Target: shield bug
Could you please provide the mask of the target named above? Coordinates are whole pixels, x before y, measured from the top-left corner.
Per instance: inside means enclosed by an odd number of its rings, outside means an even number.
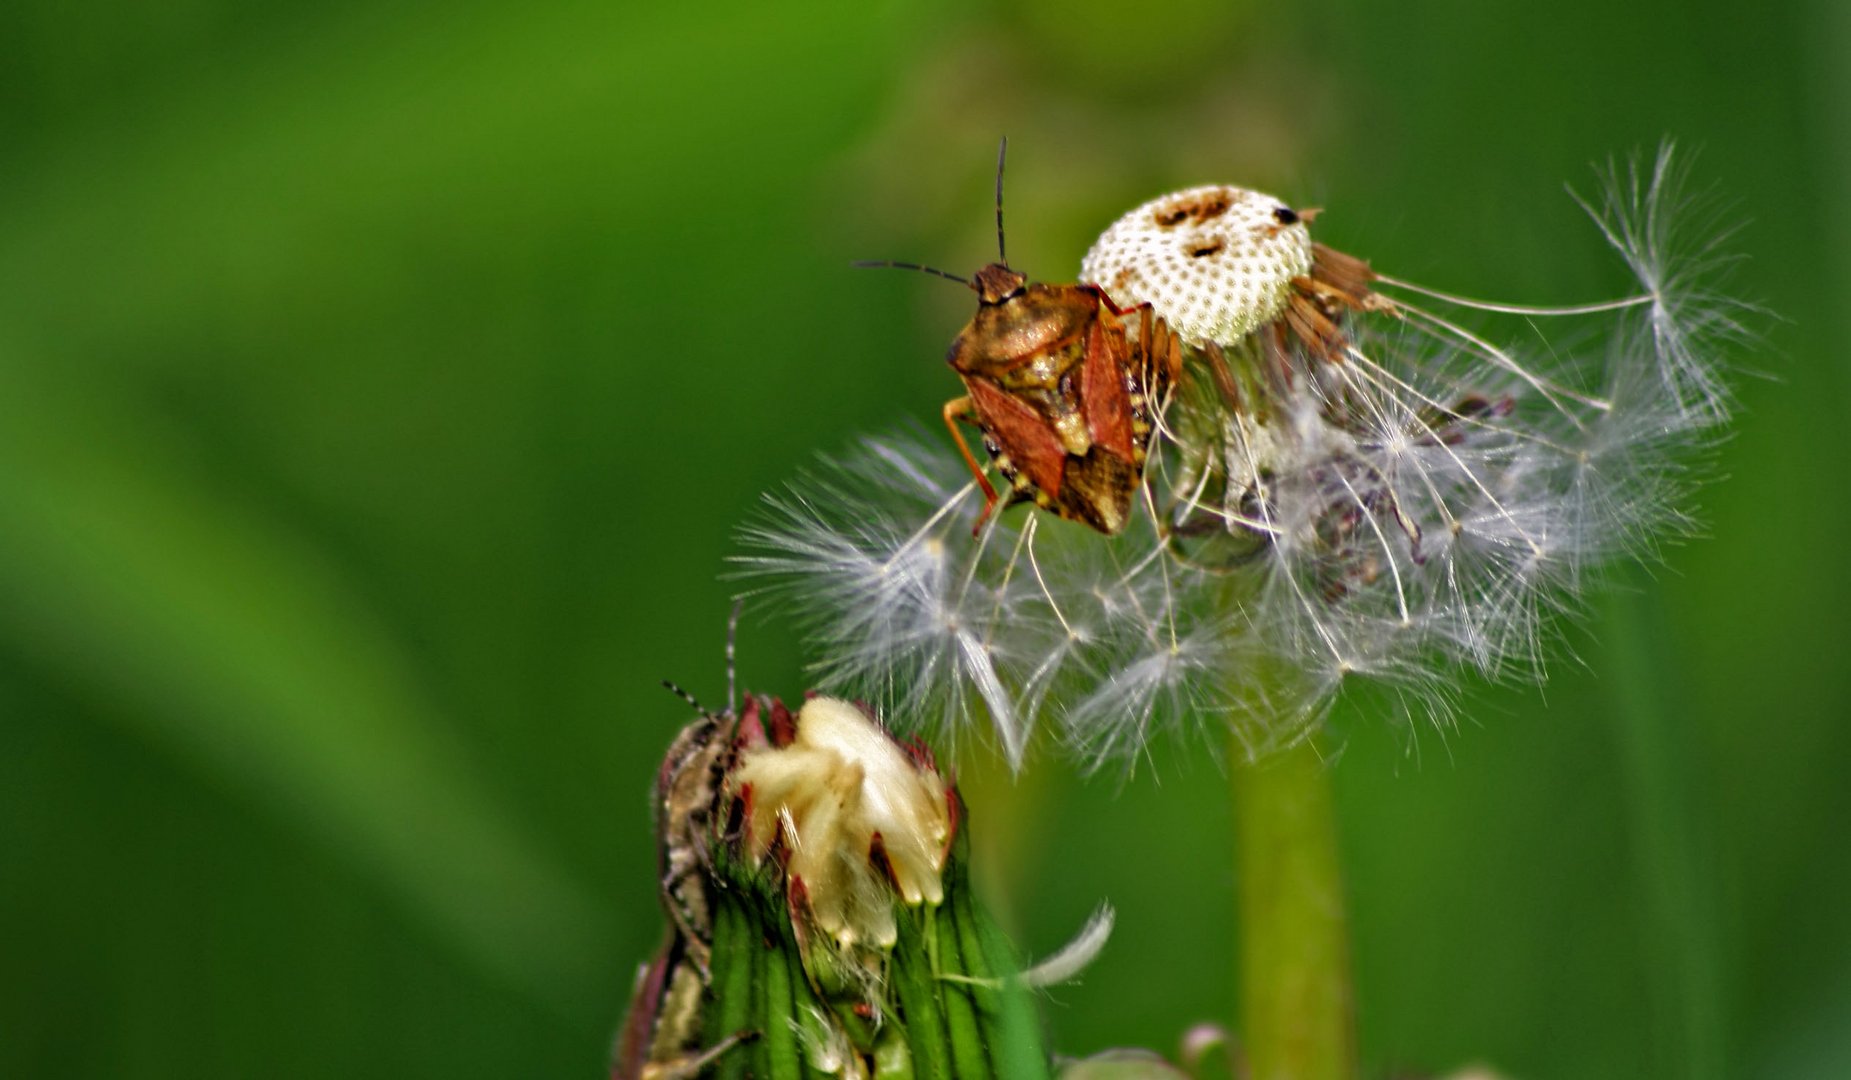
[[[1084,523],[1109,536],[1121,531],[1129,519],[1132,499],[1141,486],[1147,449],[1161,400],[1181,371],[1180,341],[1147,303],[1121,309],[1098,285],[1033,283],[1008,265],[1003,236],[1002,187],[1006,139],[999,149],[995,200],[999,258],[970,279],[911,263],[873,262],[856,264],[920,270],[961,282],[978,293],[979,310],[954,341],[946,357],[968,393],[945,404],[942,416],[986,499],[978,529],[1002,500],[965,440],[960,420],[979,428],[986,451],[1010,486],[1007,503],[1030,501],[1058,516]]]

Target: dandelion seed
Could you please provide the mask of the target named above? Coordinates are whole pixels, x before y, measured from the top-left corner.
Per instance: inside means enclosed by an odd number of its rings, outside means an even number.
[[[935,716],[953,738],[987,718],[1011,762],[1020,765],[1038,719],[1091,762],[1136,760],[1160,731],[1196,732],[1205,717],[1227,726],[1252,756],[1302,739],[1348,685],[1379,685],[1409,713],[1447,723],[1460,672],[1538,678],[1556,616],[1574,611],[1595,567],[1610,559],[1649,556],[1663,538],[1687,531],[1688,452],[1706,445],[1730,412],[1720,357],[1748,309],[1718,291],[1726,261],[1710,223],[1681,189],[1681,166],[1667,145],[1652,161],[1608,168],[1586,209],[1640,284],[1635,295],[1559,308],[1490,303],[1404,281],[1312,240],[1313,212],[1241,187],[1198,187],[1149,202],[1111,225],[1085,258],[1081,275],[1125,307],[1149,303],[1188,346],[1187,369],[1158,416],[1135,520],[1109,540],[1058,521],[991,520],[975,540],[968,534],[980,503],[946,454],[916,439],[868,441],[772,501],[770,514],[747,531],[746,567],[793,589],[824,664],[816,674],[831,691],[875,697],[897,716]]]

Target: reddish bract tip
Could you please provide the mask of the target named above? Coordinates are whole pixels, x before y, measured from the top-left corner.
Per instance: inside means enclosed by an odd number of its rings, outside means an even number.
[[[914,764],[922,768],[937,771],[937,767],[934,754],[921,738],[915,735],[900,742],[901,747],[907,754]]]
[[[751,783],[742,786],[737,796],[733,799],[729,808],[726,827],[723,838],[730,845],[736,849],[744,837],[746,822],[750,820],[753,800],[753,792]]]
[[[871,837],[869,856],[870,865],[881,875],[896,892],[901,891],[901,885],[888,853],[881,833],[877,831]]]
[[[781,819],[775,828],[772,840],[766,851],[767,857],[781,870],[786,869],[790,860],[791,850],[791,841],[784,824]]]
[[[770,703],[769,732],[771,744],[778,748],[788,747],[795,739],[796,727],[793,715],[779,699],[773,698]]]
[[[747,694],[735,736],[735,745],[742,748],[764,746],[767,741],[764,725],[761,717],[762,707],[761,698]]]

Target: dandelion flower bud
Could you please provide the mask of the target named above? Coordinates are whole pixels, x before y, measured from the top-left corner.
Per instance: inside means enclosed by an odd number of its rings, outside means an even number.
[[[850,702],[816,696],[805,703],[794,719],[795,734],[787,746],[759,745],[745,749],[730,781],[744,795],[746,855],[755,866],[777,849],[785,856],[785,874],[803,882],[816,926],[846,947],[865,942],[890,949],[897,939],[891,896],[911,905],[943,902],[941,871],[948,852],[952,828],[947,787],[932,767],[913,758]]]
[[[1050,1071],[1026,987],[1071,976],[1098,952],[1110,927],[1109,912],[1095,918],[1074,944],[1044,964],[1024,971],[971,894],[964,867],[967,846],[957,794],[921,743],[899,743],[869,713],[849,702],[817,696],[793,713],[773,697],[748,697],[742,713],[705,714],[675,738],[656,784],[662,896],[671,930],[658,956],[641,970],[613,1065],[613,1080],[658,1080],[714,1074],[771,1078],[899,1076],[1047,1077]]]

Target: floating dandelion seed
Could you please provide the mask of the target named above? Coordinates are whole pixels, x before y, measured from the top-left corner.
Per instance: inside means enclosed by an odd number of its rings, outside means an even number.
[[[1538,677],[1552,615],[1573,609],[1594,565],[1649,553],[1660,538],[1687,530],[1685,452],[1708,443],[1730,409],[1718,361],[1744,307],[1714,289],[1725,260],[1680,188],[1681,171],[1668,146],[1651,162],[1607,169],[1590,215],[1641,284],[1638,294],[1603,303],[1547,308],[1485,303],[1403,282],[1311,240],[1312,212],[1240,187],[1197,187],[1141,205],[1108,229],[1085,258],[1081,276],[1124,306],[1149,303],[1190,347],[1186,374],[1163,405],[1134,524],[1111,540],[1037,517],[993,521],[973,540],[968,530],[982,502],[937,449],[917,439],[868,440],[770,501],[770,512],[746,531],[745,568],[793,591],[818,653],[823,686],[876,698],[896,716],[938,716],[954,736],[985,714],[1011,762],[1019,765],[1043,712],[1065,742],[1096,763],[1137,757],[1160,730],[1200,731],[1203,717],[1226,724],[1253,756],[1303,738],[1342,688],[1358,680],[1385,686],[1410,712],[1446,723],[1459,672]],[[1478,326],[1504,317],[1526,327],[1517,344]],[[1544,321],[1565,331],[1542,338]]]

